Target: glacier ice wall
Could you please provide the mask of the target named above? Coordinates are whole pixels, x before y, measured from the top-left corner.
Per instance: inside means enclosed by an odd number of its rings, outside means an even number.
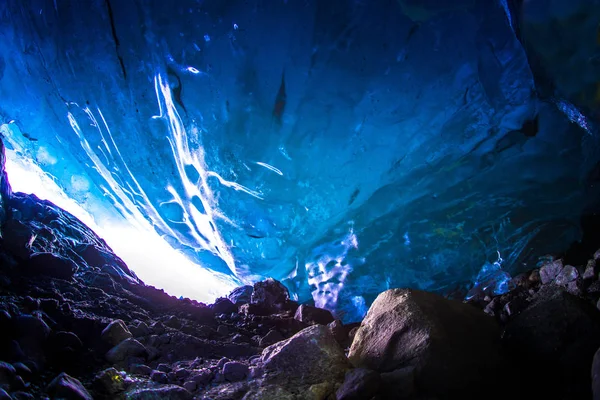
[[[560,9],[553,0],[533,2],[460,0],[290,1],[126,1],[4,0],[0,5],[0,122],[7,149],[34,161],[89,213],[149,225],[201,267],[249,281],[269,276],[283,280],[298,297],[338,311],[347,319],[357,318],[378,292],[394,285],[448,292],[473,280],[482,265],[501,254],[507,272],[516,273],[545,252],[563,249],[579,237],[579,216],[598,199],[591,176],[599,159],[594,99],[578,95],[600,80],[593,68],[567,80],[545,41],[553,31],[545,28],[563,17],[580,28],[576,37],[590,33],[598,20],[596,0],[574,1]],[[586,47],[573,57],[593,64],[595,47]],[[572,47],[572,37],[555,47]]]

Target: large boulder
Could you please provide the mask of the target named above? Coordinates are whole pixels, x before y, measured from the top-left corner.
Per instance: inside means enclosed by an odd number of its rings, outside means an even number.
[[[473,398],[482,394],[481,389],[492,387],[498,377],[496,373],[502,366],[500,351],[500,333],[495,321],[480,310],[470,305],[447,299],[435,294],[411,289],[392,289],[380,294],[373,303],[356,334],[349,353],[350,362],[356,367],[371,369],[383,373],[410,367],[414,368],[415,384],[421,393],[448,398]]]
[[[280,383],[289,391],[296,392],[302,387],[307,388],[312,385],[324,383],[334,383],[343,381],[346,371],[351,367],[341,348],[326,326],[320,325],[314,325],[299,332],[290,338],[267,347],[262,354],[260,363],[264,371],[264,378],[266,382],[275,384]]]
[[[592,398],[590,372],[595,351],[600,347],[600,315],[592,305],[555,285],[550,285],[542,288],[538,293],[530,306],[508,322],[503,336],[507,350],[516,362],[515,366],[523,380],[521,384],[517,381],[516,386],[521,386],[524,396],[531,398],[542,398],[577,399]],[[531,381],[543,382],[543,385],[529,385]]]

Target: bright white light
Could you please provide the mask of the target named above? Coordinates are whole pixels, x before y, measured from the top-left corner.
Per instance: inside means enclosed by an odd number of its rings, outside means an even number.
[[[122,258],[133,271],[147,284],[161,288],[171,295],[187,297],[211,304],[217,297],[225,295],[238,284],[231,278],[213,273],[193,263],[182,254],[174,249],[148,225],[147,229],[136,228],[124,220],[118,221],[113,218],[98,217],[98,222],[74,200],[68,197],[60,187],[32,161],[19,156],[14,151],[6,149],[6,168],[12,189],[16,192],[33,193],[41,199],[46,199],[74,215],[102,237],[118,256]]]

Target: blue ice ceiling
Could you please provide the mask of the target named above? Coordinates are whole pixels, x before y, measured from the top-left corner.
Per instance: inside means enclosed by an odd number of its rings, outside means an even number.
[[[5,0],[0,3],[0,125],[8,149],[35,162],[91,214],[151,224],[160,235],[199,265],[247,282],[269,276],[283,280],[300,298],[344,312],[348,320],[360,314],[379,291],[395,285],[445,292],[472,282],[482,265],[502,259],[502,268],[512,274],[531,266],[542,253],[562,250],[579,237],[579,218],[596,204],[597,163],[600,157],[596,127],[600,98],[600,3],[595,0],[518,0],[263,1]]]

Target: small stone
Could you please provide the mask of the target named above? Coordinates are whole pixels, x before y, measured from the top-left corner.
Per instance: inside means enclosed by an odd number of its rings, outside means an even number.
[[[562,260],[559,259],[548,263],[544,265],[540,268],[540,276],[542,284],[547,284],[553,281],[559,274],[563,268]]]
[[[13,363],[13,365],[17,373],[18,374],[25,377],[26,378],[30,377],[32,374],[32,372],[30,368],[21,362],[15,362],[17,363]]]
[[[131,333],[128,329],[123,321],[119,319],[113,321],[101,332],[101,339],[106,343],[112,346],[115,346],[127,339],[132,337]]]
[[[151,332],[155,334],[159,335],[165,332],[166,329],[164,324],[162,322],[158,321],[159,322],[154,322],[150,327]]]
[[[337,400],[353,400],[370,399],[375,396],[381,383],[381,379],[379,373],[368,369],[360,368],[355,368],[346,373],[345,379],[342,385],[336,392]]]
[[[34,396],[31,394],[27,392],[21,391],[11,392],[11,400],[36,400]]]
[[[168,383],[169,380],[167,374],[164,372],[156,370],[152,371],[150,375],[150,379],[155,382],[164,384]]]
[[[596,260],[600,259],[600,249],[596,251],[593,256],[593,259]]]
[[[592,259],[593,260],[588,260],[586,267],[582,276],[584,280],[587,280],[592,279],[596,277],[596,260]]]
[[[299,306],[295,313],[294,318],[299,321],[309,324],[317,324],[326,325],[335,320],[330,311],[304,304]]]
[[[92,385],[95,391],[108,395],[114,395],[124,391],[125,389],[125,377],[119,372],[114,368],[108,368],[96,374],[93,380]]]
[[[284,338],[278,331],[273,329],[268,332],[265,336],[260,339],[259,344],[262,347],[266,347],[278,342],[285,339]]]
[[[51,342],[55,347],[57,351],[61,351],[65,349],[70,348],[74,350],[80,350],[83,346],[82,342],[76,334],[72,332],[60,331],[53,335]]]
[[[148,355],[147,349],[138,341],[132,338],[128,338],[112,348],[105,356],[107,360],[112,363],[116,363],[121,362],[125,360],[129,357],[147,357]]]
[[[289,291],[283,284],[271,278],[269,278],[264,281],[258,282],[254,284],[253,292],[251,298],[251,303],[261,305],[272,311],[278,311],[289,299]]]
[[[51,329],[42,319],[32,315],[23,314],[15,318],[15,325],[19,337],[22,338],[24,337],[33,338],[38,341],[41,342],[45,341],[51,333]]]
[[[235,343],[245,343],[249,342],[249,339],[245,336],[241,334],[235,334],[231,339],[232,342]]]
[[[346,342],[348,338],[347,331],[342,322],[341,321],[336,319],[332,322],[328,324],[328,328],[336,340],[340,345],[344,345]]]
[[[196,390],[197,386],[196,382],[192,381],[187,381],[182,384],[183,388],[191,392],[193,392]]]
[[[61,373],[48,385],[47,390],[48,394],[55,398],[63,398],[71,400],[93,400],[92,396],[89,393],[83,386],[79,380],[70,376],[65,373]]]
[[[565,286],[569,283],[577,279],[579,275],[577,269],[571,265],[567,265],[559,272],[554,281],[554,283],[560,286]]]
[[[224,377],[227,381],[234,382],[240,381],[246,379],[249,373],[249,369],[248,366],[242,363],[233,361],[235,362],[228,362],[223,366],[222,373]]]
[[[151,374],[152,370],[150,367],[144,364],[134,364],[130,365],[129,370],[131,374],[139,375],[148,376]]]

